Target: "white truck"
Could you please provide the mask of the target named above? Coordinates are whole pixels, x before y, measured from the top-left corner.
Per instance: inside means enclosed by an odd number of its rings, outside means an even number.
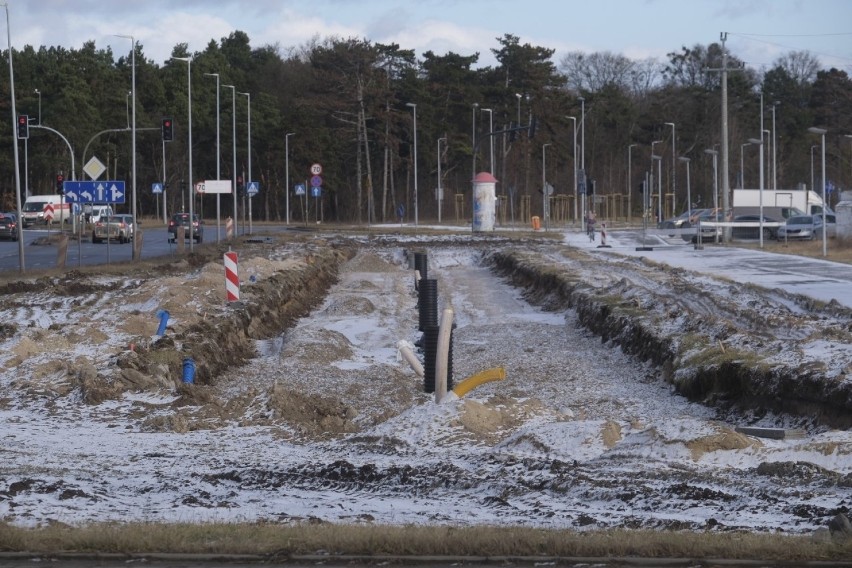
[[[53,222],[57,223],[61,222],[66,223],[71,223],[72,206],[59,195],[33,195],[27,198],[22,208],[22,215],[21,223],[24,228],[37,224],[46,224],[44,213],[45,207],[48,203],[52,204],[54,209],[53,216]]]
[[[733,189],[733,210],[744,208],[753,208],[761,206],[761,194],[763,207],[780,208],[794,208],[811,215],[822,213],[824,202],[820,195],[812,190],[802,189],[769,190],[749,189]]]

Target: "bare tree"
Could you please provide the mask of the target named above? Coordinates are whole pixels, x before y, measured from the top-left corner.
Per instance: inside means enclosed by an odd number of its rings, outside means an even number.
[[[607,85],[614,85],[625,90],[630,90],[634,82],[634,75],[637,66],[635,62],[627,57],[609,52],[597,52],[589,54],[577,51],[566,54],[560,61],[560,71],[566,76],[569,88],[578,92],[582,91],[597,92]]]
[[[793,51],[775,60],[774,67],[782,67],[792,79],[800,86],[811,84],[815,81],[817,74],[821,67],[818,59],[813,55],[806,51]]]

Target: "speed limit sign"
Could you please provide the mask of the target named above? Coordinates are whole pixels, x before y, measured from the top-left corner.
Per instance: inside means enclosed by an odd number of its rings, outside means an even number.
[[[312,175],[320,175],[322,172],[322,168],[321,164],[317,163],[316,163],[311,166],[310,171]]]

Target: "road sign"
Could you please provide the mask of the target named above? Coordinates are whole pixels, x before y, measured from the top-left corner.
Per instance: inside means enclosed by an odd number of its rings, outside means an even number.
[[[310,171],[312,175],[317,176],[322,174],[322,168],[321,164],[317,163],[316,163],[311,166]]]
[[[163,193],[163,185],[162,183],[154,182],[156,183],[152,183],[152,193],[156,194],[160,194]]]
[[[93,156],[84,166],[83,171],[88,175],[94,180],[96,180],[106,171],[106,167],[97,157]]]
[[[63,187],[65,198],[68,203],[125,203],[125,181],[65,181]]]
[[[51,222],[53,218],[54,214],[54,208],[52,203],[46,203],[43,210],[43,215],[46,222]]]
[[[257,182],[249,182],[247,185],[246,191],[249,196],[253,196],[257,194],[259,191],[259,183]]]
[[[232,190],[232,180],[204,180],[204,194],[230,194]]]
[[[295,195],[305,195],[306,192],[304,184],[296,184],[294,188]]]
[[[322,177],[318,175],[315,175],[311,177],[310,182],[311,186],[315,188],[318,187],[322,186]]]
[[[311,196],[315,198],[317,198],[321,196],[321,186],[313,186],[311,189]]]

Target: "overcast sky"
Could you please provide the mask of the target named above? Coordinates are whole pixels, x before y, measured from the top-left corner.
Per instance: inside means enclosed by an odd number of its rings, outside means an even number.
[[[187,43],[191,52],[202,51],[211,40],[219,41],[236,30],[247,32],[253,48],[273,43],[285,48],[300,46],[315,36],[358,37],[381,43],[396,43],[420,56],[429,49],[441,56],[451,51],[465,56],[480,52],[480,65],[495,65],[491,50],[498,47],[496,39],[508,33],[519,37],[521,42],[555,49],[554,62],[570,51],[596,52],[607,51],[633,58],[655,57],[664,60],[667,53],[689,46],[719,42],[721,32],[726,32],[731,53],[754,67],[770,66],[779,55],[801,49],[816,55],[826,67],[836,67],[852,73],[852,0],[335,0],[8,0],[12,45],[17,50],[26,45],[80,48],[85,41],[93,40],[99,49],[110,45],[117,55],[129,51],[129,40],[114,35],[132,35],[140,43],[147,58],[161,65],[178,43]]]

